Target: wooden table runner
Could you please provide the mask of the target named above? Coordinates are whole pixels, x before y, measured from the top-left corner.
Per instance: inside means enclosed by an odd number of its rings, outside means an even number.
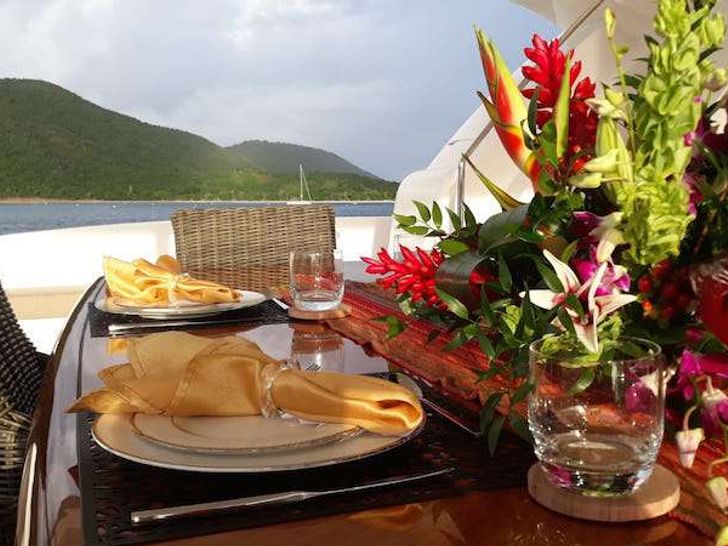
[[[327,321],[331,328],[431,384],[437,386],[449,395],[470,406],[476,406],[484,401],[492,392],[510,387],[507,382],[497,377],[486,381],[478,381],[478,372],[488,368],[488,361],[475,342],[446,353],[443,348],[452,337],[443,331],[434,341],[428,344],[428,335],[438,328],[429,323],[411,318],[402,313],[395,302],[393,292],[385,290],[373,283],[348,282],[344,299],[353,311],[348,318]],[[679,464],[676,444],[667,438],[660,449],[659,462],[677,475],[681,482],[682,492],[679,506],[670,516],[693,525],[712,538],[722,526],[728,525],[728,516],[714,505],[705,486],[708,477],[707,464],[721,453],[719,443],[712,441],[702,445],[692,469],[685,469]],[[407,325],[407,330],[390,340],[386,339],[387,325],[372,319],[386,315],[394,315]],[[499,409],[507,409],[507,400],[502,400]],[[519,407],[525,415],[525,405]]]

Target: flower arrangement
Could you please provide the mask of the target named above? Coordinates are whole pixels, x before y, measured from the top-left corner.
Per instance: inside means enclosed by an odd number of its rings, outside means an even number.
[[[518,202],[465,158],[503,211],[480,223],[466,206],[462,215],[416,201],[417,215],[394,215],[400,230],[438,240],[432,252],[401,247],[403,261],[395,261],[384,249],[377,258],[366,259],[368,272],[383,276],[378,282],[395,289],[404,312],[446,326],[453,335],[449,348],[476,341],[491,361],[482,377],[506,376],[514,390],[494,393],[484,404],[482,423],[493,450],[506,418],[514,430],[527,437],[528,431],[517,405],[534,388],[528,381],[528,345],[542,338],[541,350],[555,355],[565,350],[586,362],[606,361],[634,350],[624,340],[627,335],[657,341],[679,369],[669,389],[668,421],[673,422],[686,466],[703,437],[713,435],[725,440],[726,456],[714,462],[710,472],[728,461],[728,396],[721,389],[728,376],[728,134],[712,122],[727,106],[713,95],[726,84],[726,70],[715,67],[709,58],[724,43],[725,23],[711,1],[658,0],[653,36],[646,37],[649,54],[640,73],[626,73],[622,64],[628,49],[615,41],[616,20],[610,9],[605,12],[606,33],[618,70],[618,81],[597,94],[596,85],[582,74],[582,64],[556,40],[548,41],[534,35],[522,73],[528,84],[520,91],[496,46],[480,29],[475,30],[489,93],[479,95],[508,155],[530,180],[535,194],[529,203]],[[728,480],[718,476],[709,485],[719,506],[728,508]],[[502,417],[493,410],[505,395],[511,405]],[[590,379],[586,369],[576,388],[587,388]],[[389,326],[399,332],[402,326],[391,321]],[[447,216],[451,229],[443,227]]]

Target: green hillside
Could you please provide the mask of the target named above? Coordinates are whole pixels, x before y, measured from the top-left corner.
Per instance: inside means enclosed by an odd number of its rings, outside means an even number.
[[[139,200],[168,199],[287,199],[298,195],[298,178],[282,169],[272,169],[269,158],[278,156],[282,164],[298,163],[295,157],[289,157],[278,144],[271,144],[277,152],[267,152],[264,144],[258,148],[254,163],[238,150],[223,148],[199,136],[187,132],[155,126],[100,107],[56,85],[36,80],[0,79],[0,197],[28,197],[78,199],[135,199]],[[304,163],[312,195],[317,199],[393,199],[396,184],[373,178],[339,157],[320,150],[315,151],[321,162],[316,164]],[[361,171],[330,172],[330,166],[342,164]]]
[[[337,155],[320,149],[288,143],[251,140],[228,148],[228,150],[235,152],[251,164],[261,169],[274,174],[283,174],[298,173],[299,163],[303,165],[306,172],[325,172],[350,173],[372,178],[379,178],[374,175],[360,168]]]

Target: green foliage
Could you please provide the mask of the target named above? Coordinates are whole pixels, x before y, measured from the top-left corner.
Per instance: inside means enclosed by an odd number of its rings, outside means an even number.
[[[259,143],[256,155],[249,149],[223,148],[201,137],[182,131],[155,126],[99,107],[57,86],[42,81],[5,79],[0,81],[0,197],[29,197],[66,199],[151,200],[234,200],[259,199],[286,200],[299,196],[298,165],[290,172],[268,172],[269,163],[261,159],[263,150],[269,147],[277,153],[283,151],[282,145]],[[306,149],[311,162],[304,162],[313,199],[392,199],[396,192],[396,184],[373,178],[337,157],[321,150]],[[278,153],[282,165],[294,157]],[[322,172],[332,166],[347,172]]]
[[[703,110],[697,98],[702,96],[705,82],[716,69],[709,60],[710,53],[722,45],[725,29],[722,15],[713,12],[712,3],[692,10],[685,0],[660,0],[654,28],[660,39],[648,38],[647,43],[650,53],[645,78],[630,80],[638,88],[631,105],[612,104],[616,109],[607,111],[602,100],[602,121],[606,127],[600,127],[600,154],[617,148],[621,162],[625,160],[622,147],[614,126],[614,111],[620,112],[627,122],[630,133],[633,173],[623,173],[612,182],[609,194],[624,212],[625,238],[630,246],[626,256],[637,264],[648,265],[678,254],[680,243],[691,220],[687,210],[688,193],[681,181],[691,156],[691,148],[685,145],[684,136],[695,129]],[[615,55],[621,68],[622,48],[614,47]],[[626,77],[621,76],[625,94],[627,84]],[[606,20],[608,25],[614,26],[614,18]]]

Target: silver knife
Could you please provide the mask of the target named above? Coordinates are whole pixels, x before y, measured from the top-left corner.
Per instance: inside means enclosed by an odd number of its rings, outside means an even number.
[[[166,321],[120,324],[109,324],[107,329],[110,334],[121,333],[136,330],[154,329],[163,328],[176,328],[190,326],[209,326],[242,323],[246,321],[239,318],[234,319],[212,320],[203,322],[197,321]]]
[[[410,476],[391,478],[351,487],[313,491],[297,490],[285,492],[227,500],[202,503],[150,510],[136,511],[131,513],[131,521],[133,525],[185,517],[205,515],[215,512],[232,510],[236,509],[299,502],[318,497],[366,490],[418,481],[454,472],[453,466],[441,470]]]

